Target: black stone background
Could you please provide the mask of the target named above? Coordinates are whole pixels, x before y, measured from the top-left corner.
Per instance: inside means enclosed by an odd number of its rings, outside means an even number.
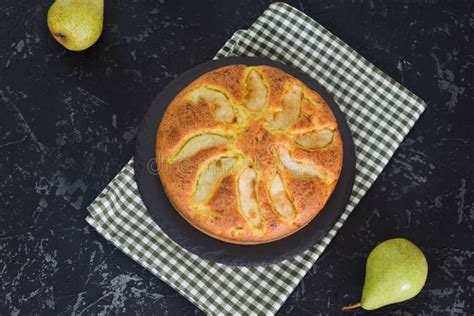
[[[51,1],[2,0],[0,7],[0,315],[33,314],[150,314],[163,315],[200,314],[199,310],[169,287],[108,243],[85,222],[86,208],[133,154],[135,136],[143,114],[160,89],[184,70],[210,59],[236,30],[247,27],[268,7],[269,1],[106,1],[104,33],[98,43],[83,53],[68,52],[56,43],[47,31],[46,13]],[[403,236],[419,245],[426,254],[430,269],[427,283],[420,295],[410,301],[381,309],[378,313],[473,314],[474,256],[473,236],[474,210],[473,186],[474,130],[474,9],[471,1],[420,1],[388,2],[324,0],[290,2],[327,28],[388,74],[425,100],[428,108],[334,240],[281,309],[279,314],[336,314],[341,306],[358,301],[363,281],[365,258],[375,245],[388,238]]]

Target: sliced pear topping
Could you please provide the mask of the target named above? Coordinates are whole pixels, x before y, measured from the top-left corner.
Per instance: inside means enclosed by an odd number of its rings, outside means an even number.
[[[270,190],[270,196],[273,203],[275,209],[280,215],[286,219],[291,219],[294,215],[295,211],[294,207],[287,194],[282,180],[280,175],[276,174],[271,185]]]
[[[237,159],[232,157],[219,157],[219,158],[212,160],[204,169],[201,173],[198,178],[195,195],[195,201],[199,203],[205,202],[217,188],[219,183],[230,171],[237,161]]]
[[[317,131],[313,131],[305,133],[295,136],[295,142],[300,146],[306,149],[319,149],[323,148],[327,146],[332,142],[333,138],[333,131],[326,129]]]
[[[245,217],[252,225],[256,226],[260,226],[262,221],[257,199],[256,194],[256,172],[251,168],[247,168],[242,171],[238,180],[238,184],[240,203],[241,208],[242,212]]]
[[[203,86],[202,86],[193,90],[187,95],[191,102],[196,103],[201,100],[208,104],[216,120],[228,123],[233,123],[235,119],[234,111],[231,103],[227,96],[223,92]]]
[[[317,177],[321,179],[325,178],[325,173],[314,165],[304,162],[300,162],[296,161],[291,157],[287,148],[283,146],[279,146],[279,158],[282,163],[290,172],[296,176],[305,177]]]
[[[246,103],[247,108],[252,111],[259,111],[265,106],[267,98],[267,89],[263,81],[263,79],[255,70],[251,70],[248,75],[246,80],[246,84],[248,92]]]
[[[188,158],[203,150],[215,147],[227,145],[229,138],[216,134],[207,133],[191,137],[189,140],[188,139],[185,143],[177,153],[170,160],[170,162],[174,162],[183,160]]]
[[[269,122],[274,128],[281,129],[285,129],[293,124],[298,120],[300,113],[303,94],[302,93],[302,88],[297,85],[292,85],[284,97],[282,101],[282,105],[283,109],[281,111],[274,113]]]

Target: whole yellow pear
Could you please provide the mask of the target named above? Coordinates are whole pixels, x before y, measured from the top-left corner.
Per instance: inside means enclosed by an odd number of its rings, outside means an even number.
[[[48,12],[47,21],[49,29],[54,38],[62,45],[69,50],[74,51],[81,51],[86,49],[93,45],[98,39],[102,33],[103,23],[104,0],[56,0],[51,6]]]

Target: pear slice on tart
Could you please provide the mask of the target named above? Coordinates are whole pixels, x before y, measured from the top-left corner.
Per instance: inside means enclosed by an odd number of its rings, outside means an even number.
[[[171,163],[183,160],[193,156],[203,150],[209,149],[215,147],[224,146],[229,143],[229,138],[225,136],[219,134],[209,133],[203,133],[205,134],[196,135],[185,141],[184,143],[175,154],[171,155],[167,160]]]
[[[232,170],[237,161],[236,157],[219,157],[210,161],[201,172],[199,175],[197,182],[194,196],[194,200],[199,204],[206,202],[216,190],[220,181]]]
[[[305,149],[312,150],[325,148],[332,143],[334,136],[334,132],[329,129],[323,129],[321,130],[317,130],[299,134],[294,136],[294,140],[297,145]]]
[[[281,176],[277,173],[274,177],[269,190],[270,195],[274,208],[279,215],[288,221],[292,220],[295,214],[295,208],[287,193]]]
[[[288,89],[283,97],[282,102],[282,110],[279,111],[272,114],[269,120],[269,123],[272,128],[277,129],[283,130],[287,128],[298,121],[300,114],[302,105],[303,91],[301,87],[296,84],[292,84]]]
[[[315,165],[308,162],[302,161],[298,161],[292,158],[290,154],[288,149],[284,146],[279,146],[278,149],[279,154],[279,158],[283,166],[291,173],[296,176],[301,177],[317,177],[321,179],[326,179],[327,175],[324,171]]]
[[[268,92],[262,77],[256,70],[252,69],[247,76],[246,86],[248,93],[246,98],[245,105],[250,111],[259,111],[263,109],[266,105]]]
[[[238,186],[240,205],[241,210],[245,218],[255,227],[259,227],[262,223],[262,219],[257,198],[256,189],[256,182],[257,174],[253,168],[247,167],[240,174],[238,181]]]
[[[228,123],[233,123],[236,118],[232,104],[228,97],[222,91],[204,86],[201,86],[191,91],[187,96],[190,101],[194,103],[198,103],[202,100],[204,102],[208,105],[216,120],[221,122]]]

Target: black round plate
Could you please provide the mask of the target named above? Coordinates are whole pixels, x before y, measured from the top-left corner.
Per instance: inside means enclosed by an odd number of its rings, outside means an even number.
[[[323,88],[307,75],[293,68],[268,59],[248,57],[230,57],[221,59],[210,61],[190,69],[168,84],[152,103],[145,116],[137,136],[136,151],[134,165],[136,179],[141,196],[150,214],[154,220],[167,235],[179,245],[206,260],[231,265],[251,266],[272,264],[292,257],[315,245],[333,227],[343,212],[350,196],[354,182],[355,170],[355,157],[354,146],[350,130],[342,113],[332,98]],[[276,67],[294,76],[323,97],[333,111],[339,127],[343,142],[343,164],[341,174],[335,189],[325,206],[313,221],[297,232],[280,240],[260,245],[238,245],[220,241],[201,232],[188,223],[174,208],[165,193],[159,177],[156,171],[155,148],[157,130],[162,116],[169,104],[181,90],[204,73],[231,64],[242,64],[250,66],[265,65]]]

